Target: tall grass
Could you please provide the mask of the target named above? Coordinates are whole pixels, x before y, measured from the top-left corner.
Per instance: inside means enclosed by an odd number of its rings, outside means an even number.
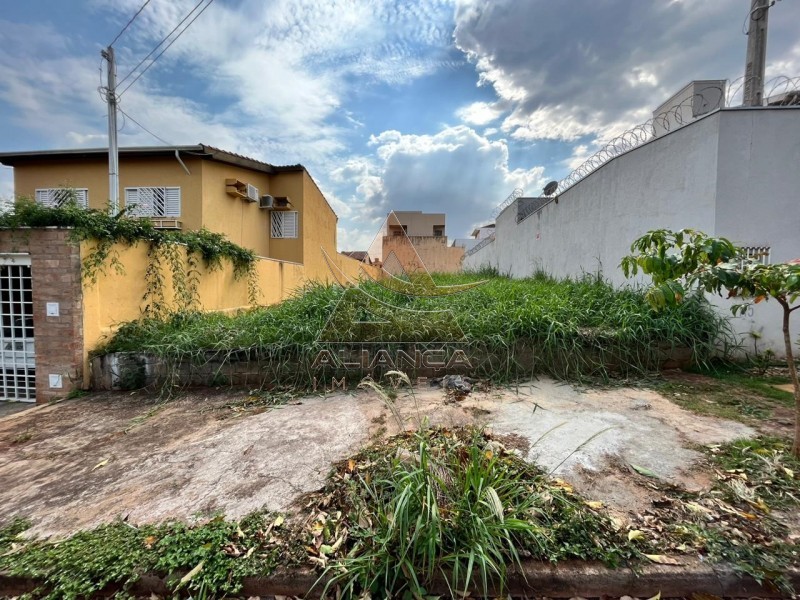
[[[505,452],[500,446],[478,430],[424,430],[389,440],[379,453],[367,452],[353,461],[355,471],[341,499],[350,528],[343,555],[328,568],[327,590],[336,587],[339,598],[425,597],[438,580],[445,582],[451,597],[457,597],[471,590],[485,597],[503,596],[509,568],[521,569],[523,559],[555,561],[572,558],[601,560],[614,566],[635,556],[609,519],[591,510],[565,486],[559,486],[523,460]]]
[[[569,379],[609,376],[611,372],[640,375],[658,368],[666,352],[675,347],[691,348],[695,362],[703,365],[717,350],[720,343],[732,340],[726,320],[716,314],[705,301],[697,297],[675,308],[655,313],[638,290],[618,290],[597,279],[555,281],[544,276],[516,280],[494,275],[482,285],[467,292],[441,297],[411,297],[391,292],[376,284],[363,284],[362,289],[376,299],[394,306],[424,311],[449,310],[466,337],[465,352],[474,360],[475,374],[503,380],[538,373]],[[227,316],[219,313],[179,313],[165,320],[146,319],[125,324],[97,353],[132,351],[151,353],[175,364],[208,360],[210,355],[222,362],[235,359],[271,359],[277,372],[292,373],[302,381],[312,377],[306,366],[323,346],[317,339],[344,292],[340,288],[316,284],[305,287],[284,303]],[[425,325],[425,313],[397,314],[386,338],[386,347],[400,347],[409,334],[419,343],[436,341],[441,332]],[[436,275],[437,285],[456,285],[480,280],[479,274]],[[390,331],[401,331],[393,341]]]

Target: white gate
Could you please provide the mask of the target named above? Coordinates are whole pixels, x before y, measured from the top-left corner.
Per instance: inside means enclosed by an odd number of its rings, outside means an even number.
[[[0,401],[35,401],[35,363],[31,268],[29,255],[0,255]]]

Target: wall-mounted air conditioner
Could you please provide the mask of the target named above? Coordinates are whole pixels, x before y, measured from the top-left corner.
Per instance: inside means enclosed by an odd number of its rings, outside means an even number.
[[[259,207],[263,209],[269,209],[273,208],[274,202],[274,197],[270,195],[265,195],[260,197],[260,202]]]
[[[251,184],[247,184],[247,197],[248,201],[253,202],[259,202],[259,191],[257,187]]]

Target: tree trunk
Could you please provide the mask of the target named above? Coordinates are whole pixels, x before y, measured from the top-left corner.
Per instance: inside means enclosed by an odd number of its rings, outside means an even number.
[[[792,340],[789,326],[790,322],[791,309],[785,300],[777,299],[783,309],[783,330],[787,365],[794,390],[795,408],[795,426],[794,439],[792,449],[792,453],[795,457],[800,458],[800,384],[792,350]]]

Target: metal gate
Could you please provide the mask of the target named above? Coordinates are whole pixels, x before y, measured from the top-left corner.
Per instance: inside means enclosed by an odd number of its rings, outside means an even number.
[[[0,345],[0,401],[35,401],[35,363],[31,268],[29,256],[7,256],[0,256]]]

